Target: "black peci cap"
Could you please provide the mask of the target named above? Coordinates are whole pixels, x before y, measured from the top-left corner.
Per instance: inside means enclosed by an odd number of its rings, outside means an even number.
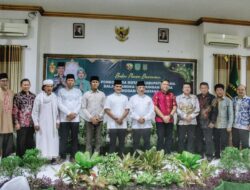
[[[122,83],[122,81],[120,80],[114,80],[114,85],[121,85]]]
[[[90,82],[94,80],[95,80],[99,81],[99,77],[97,76],[91,76],[90,78]]]
[[[66,79],[66,80],[71,79],[75,79],[74,75],[72,74],[67,74]]]
[[[3,79],[8,79],[8,77],[7,73],[0,73],[0,80]]]
[[[138,81],[137,84],[137,86],[145,86],[145,85],[144,81]]]

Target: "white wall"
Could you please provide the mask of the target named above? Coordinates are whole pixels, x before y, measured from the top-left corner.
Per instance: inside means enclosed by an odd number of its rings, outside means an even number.
[[[34,19],[30,21],[29,30],[29,35],[26,37],[8,37],[0,38],[0,44],[3,45],[9,44],[18,45],[28,46],[28,48],[24,48],[23,51],[24,52],[23,57],[23,61],[24,63],[22,77],[29,78],[31,81],[32,87],[31,85],[31,89],[34,93],[36,90],[38,61],[39,57],[38,58],[39,48],[39,36],[38,38],[39,32],[40,16],[38,13],[37,15]],[[1,9],[0,14],[0,18],[3,19],[24,19],[28,18],[28,12],[22,11],[2,11]]]
[[[42,17],[41,28],[42,43],[41,46],[41,52],[61,53],[84,54],[122,55],[139,56],[173,57],[188,58],[198,58],[198,53],[197,49],[198,45],[197,37],[198,33],[198,28],[194,26],[175,25],[171,25],[152,23],[129,21],[102,20],[82,19],[49,17]],[[121,26],[130,27],[129,39],[123,43],[115,39],[115,26]],[[73,39],[72,29],[73,23],[85,23],[86,27],[86,35],[85,39]],[[170,43],[158,43],[157,40],[158,27],[169,28],[170,32]]]
[[[213,53],[249,55],[249,50],[242,46],[237,48],[230,48],[210,46],[204,45],[204,34],[209,32],[229,34],[243,36],[241,37],[250,36],[250,27],[244,26],[225,25],[205,23],[199,26],[180,25],[156,23],[129,21],[104,20],[72,18],[52,17],[40,17],[39,14],[31,21],[30,28],[30,33],[28,37],[22,38],[16,38],[0,39],[0,44],[13,44],[28,45],[28,48],[24,49],[24,68],[23,77],[31,78],[32,86],[32,91],[39,92],[43,76],[43,66],[44,62],[43,57],[44,53],[59,54],[77,54],[110,55],[133,56],[163,57],[170,58],[186,58],[198,60],[197,77],[197,82],[206,81],[213,87]],[[115,26],[121,26],[130,27],[129,39],[123,43],[115,39]],[[84,39],[74,39],[72,28],[74,23],[85,23],[86,30]],[[27,18],[27,12],[19,11],[0,11],[0,18],[19,18],[23,19]],[[169,28],[169,43],[159,43],[157,38],[158,28]],[[242,77],[243,84],[246,78],[243,72]]]
[[[198,49],[200,43],[197,37],[199,34],[199,28],[195,26],[176,25],[155,23],[128,21],[103,20],[68,18],[50,17],[42,17],[41,22],[41,35],[40,58],[40,62],[41,64],[43,59],[42,55],[45,53],[72,54],[82,54],[105,55],[139,56],[154,57],[181,58],[200,59]],[[118,41],[115,37],[115,26],[122,26],[130,28],[129,38],[127,41],[123,42]],[[74,23],[85,23],[86,30],[85,35],[85,39],[74,39],[72,28]],[[158,43],[158,28],[169,28],[169,43]],[[42,70],[42,63],[40,66],[40,70]]]

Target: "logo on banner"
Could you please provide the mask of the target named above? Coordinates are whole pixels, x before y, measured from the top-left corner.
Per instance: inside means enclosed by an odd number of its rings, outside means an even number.
[[[131,71],[133,68],[133,64],[131,63],[127,63],[126,65],[126,69],[129,71]]]
[[[142,69],[143,71],[147,71],[148,69],[148,65],[147,64],[143,64]]]
[[[141,64],[137,63],[136,65],[135,63],[135,69],[136,71],[140,71],[141,69]]]

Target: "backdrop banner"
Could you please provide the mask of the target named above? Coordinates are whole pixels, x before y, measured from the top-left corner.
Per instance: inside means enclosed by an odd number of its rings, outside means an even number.
[[[44,57],[44,78],[53,79],[57,74],[57,62],[65,62],[65,76],[69,73],[74,74],[76,79],[78,78],[77,72],[79,68],[83,68],[86,73],[86,81],[93,75],[99,76],[101,85],[100,88],[107,96],[113,92],[113,82],[116,78],[122,80],[123,88],[123,93],[128,96],[134,95],[136,92],[136,83],[141,80],[145,81],[147,95],[152,96],[155,91],[159,90],[160,82],[164,79],[168,79],[170,82],[170,87],[174,94],[178,95],[182,93],[182,86],[183,82],[191,82],[193,93],[196,93],[196,60],[180,59],[138,57],[108,56],[90,56],[84,55],[80,56],[72,55],[56,55],[46,54]]]

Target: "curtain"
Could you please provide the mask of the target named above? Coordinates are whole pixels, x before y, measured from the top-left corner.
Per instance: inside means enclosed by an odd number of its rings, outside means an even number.
[[[242,58],[238,55],[231,55],[219,54],[215,54],[214,57],[214,84],[221,83],[225,85],[225,87],[226,89],[229,83],[229,78],[230,72],[232,68],[231,68],[233,64],[231,63],[237,62],[238,74],[240,80],[240,69],[241,63],[240,65],[241,59]]]
[[[22,47],[17,45],[0,45],[0,73],[5,72],[8,74],[9,80],[10,89],[12,89],[15,93],[19,91],[20,90],[20,86],[19,84],[22,77]]]

